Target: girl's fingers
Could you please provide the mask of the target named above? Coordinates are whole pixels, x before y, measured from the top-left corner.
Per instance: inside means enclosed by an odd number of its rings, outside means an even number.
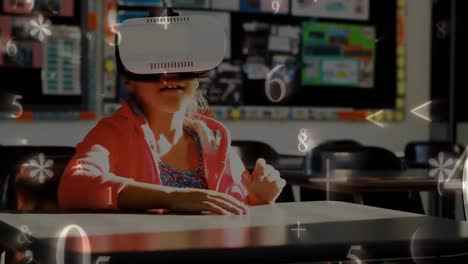
[[[280,174],[278,170],[274,170],[270,172],[271,173],[267,175],[267,182],[271,183],[272,182],[277,181],[281,179]]]
[[[230,213],[226,210],[215,204],[207,201],[206,201],[201,204],[203,204],[203,208],[199,211],[209,211],[215,213],[219,215],[229,215]]]
[[[275,171],[276,170],[272,167],[274,166],[268,165],[266,165],[264,171],[264,175],[269,175]]]
[[[251,181],[252,181],[252,177],[248,171],[246,170],[245,169],[241,176],[245,183],[245,184],[250,185]]]
[[[265,168],[267,165],[266,166],[266,161],[263,159],[261,158],[256,161],[256,165],[253,172],[252,173],[252,177],[258,181],[261,176],[265,175]]]
[[[241,208],[222,199],[221,199],[214,197],[209,197],[209,202],[210,202],[228,211],[233,214],[239,215],[243,214],[243,212],[242,208]]]
[[[247,207],[242,203],[233,197],[229,195],[220,193],[216,193],[218,194],[212,196],[215,198],[217,198],[229,203],[229,204],[234,206],[242,211],[243,214],[247,213]]]
[[[276,186],[280,189],[284,188],[286,186],[286,182],[285,180],[280,178],[280,179],[275,181]]]

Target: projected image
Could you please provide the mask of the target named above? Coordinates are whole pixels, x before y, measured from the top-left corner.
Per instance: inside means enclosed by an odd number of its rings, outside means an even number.
[[[324,23],[311,21],[303,24],[302,39],[303,47],[302,62],[303,66],[301,79],[302,85],[309,86],[341,86],[361,88],[370,88],[374,87],[375,63],[376,58],[375,53],[375,28],[367,26],[351,25],[332,23]]]

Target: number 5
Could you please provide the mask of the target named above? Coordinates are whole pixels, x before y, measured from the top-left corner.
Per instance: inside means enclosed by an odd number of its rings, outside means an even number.
[[[358,246],[353,246],[349,249],[348,253],[347,258],[354,261],[357,264],[362,264],[360,258],[353,254],[353,251],[359,251],[363,248],[360,245]]]
[[[12,105],[17,107],[18,109],[17,113],[15,114],[11,114],[10,117],[15,119],[21,117],[22,113],[23,113],[23,109],[22,105],[17,101],[23,98],[23,96],[21,95],[15,95],[13,100]]]

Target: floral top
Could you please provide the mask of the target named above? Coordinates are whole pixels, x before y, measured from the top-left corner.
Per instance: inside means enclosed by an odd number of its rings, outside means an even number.
[[[158,162],[162,184],[166,186],[182,188],[190,188],[207,189],[208,187],[203,171],[203,159],[201,145],[198,135],[194,132],[186,128],[183,129],[193,138],[196,143],[198,156],[198,161],[197,166],[194,170],[188,171],[177,170],[168,164],[160,160]]]

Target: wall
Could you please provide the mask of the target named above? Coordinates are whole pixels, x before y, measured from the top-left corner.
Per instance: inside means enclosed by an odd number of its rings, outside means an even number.
[[[307,128],[311,130],[315,142],[331,139],[342,138],[348,138],[357,140],[369,145],[383,146],[396,152],[402,151],[406,143],[413,140],[425,140],[429,138],[429,123],[409,114],[409,110],[429,100],[430,44],[430,34],[431,0],[408,0],[408,27],[407,31],[408,45],[408,74],[407,117],[405,121],[400,123],[390,124],[383,129],[370,123],[316,122],[272,122],[268,121],[258,122],[225,122],[232,133],[234,139],[241,139],[260,140],[270,144],[281,153],[297,154],[297,134],[301,128]],[[74,145],[80,141],[89,129],[93,127],[94,122],[36,122],[32,124],[26,124],[7,122],[1,122],[0,127],[0,144],[17,144],[19,139],[26,138],[31,145]]]

